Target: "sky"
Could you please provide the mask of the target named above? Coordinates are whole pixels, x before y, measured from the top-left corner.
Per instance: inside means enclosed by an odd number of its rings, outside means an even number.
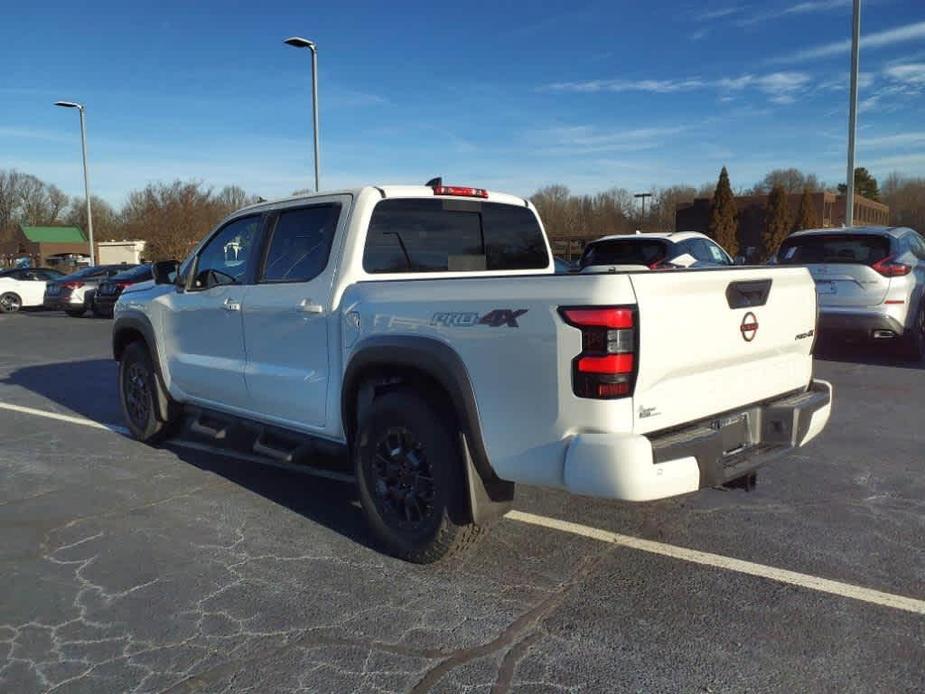
[[[51,106],[58,99],[86,104],[92,192],[116,205],[147,182],[196,179],[214,187],[235,184],[269,199],[312,186],[310,53],[281,43],[289,35],[303,35],[318,44],[322,189],[369,184],[420,183],[441,174],[446,182],[528,195],[544,185],[559,183],[583,194],[620,186],[635,191],[681,183],[696,185],[715,180],[721,166],[727,165],[734,188],[750,187],[772,168],[797,167],[833,184],[845,179],[850,55],[851,0],[557,1],[376,2],[162,1],[34,2],[6,7],[0,27],[0,167],[32,173],[76,196],[83,188],[77,112]],[[891,171],[925,177],[925,0],[863,0],[858,163],[882,179]]]

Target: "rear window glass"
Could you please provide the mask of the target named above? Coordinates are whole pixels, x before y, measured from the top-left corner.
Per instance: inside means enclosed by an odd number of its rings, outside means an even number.
[[[847,263],[871,265],[887,257],[890,252],[890,243],[888,238],[875,235],[841,234],[828,234],[798,237],[785,240],[778,253],[777,259],[780,264],[810,264]]]
[[[580,260],[580,268],[596,265],[651,265],[665,259],[668,251],[668,245],[665,241],[637,239],[630,237],[626,239],[615,239],[593,242],[586,247]]]
[[[152,278],[152,274],[150,265],[140,265],[119,273],[113,276],[113,279],[118,280],[130,280],[136,282],[147,280]]]
[[[543,235],[536,217],[529,208],[496,203],[461,200],[394,199],[381,201],[373,211],[363,258],[363,268],[370,273],[489,271],[539,269],[549,266],[549,259]]]

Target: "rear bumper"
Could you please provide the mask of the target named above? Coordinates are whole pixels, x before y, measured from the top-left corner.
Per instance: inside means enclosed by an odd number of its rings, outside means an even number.
[[[83,297],[75,297],[72,295],[60,295],[56,296],[44,296],[43,305],[46,309],[57,310],[65,310],[84,306],[84,301]]]
[[[664,434],[651,436],[627,434],[579,434],[571,439],[566,455],[564,470],[564,484],[570,493],[632,501],[645,501],[669,497],[719,485],[745,475],[777,457],[808,443],[824,428],[830,416],[832,399],[832,386],[827,382],[813,379],[807,391],[752,406]]]
[[[904,332],[904,316],[899,316],[885,307],[881,309],[856,309],[844,310],[821,309],[818,321],[818,329],[820,333],[838,333],[870,338],[875,330],[888,330],[900,337]],[[895,306],[894,310],[901,309],[905,313],[905,306]]]

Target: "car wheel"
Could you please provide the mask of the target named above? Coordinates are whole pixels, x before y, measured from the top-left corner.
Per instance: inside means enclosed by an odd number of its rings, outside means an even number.
[[[168,413],[172,410],[170,399],[163,387],[146,345],[137,340],[126,347],[121,357],[119,369],[120,398],[124,417],[133,437],[140,441],[154,443],[168,434],[174,421],[175,417],[162,418],[160,403],[166,403]]]
[[[85,307],[78,309],[66,309],[65,312],[68,316],[77,318],[83,316],[86,311]]]
[[[917,362],[922,361],[925,357],[925,306],[918,311],[916,319],[910,329],[909,333],[905,338],[905,351],[908,358]]]
[[[17,294],[10,291],[0,295],[0,313],[14,313],[19,311],[22,307],[22,298]]]
[[[482,534],[482,528],[473,524],[468,511],[464,471],[453,419],[413,390],[397,390],[377,397],[362,415],[356,435],[353,453],[360,500],[372,531],[390,554],[415,563],[433,563],[471,544]]]

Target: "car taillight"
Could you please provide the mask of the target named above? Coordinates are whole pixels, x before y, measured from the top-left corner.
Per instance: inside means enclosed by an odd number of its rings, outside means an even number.
[[[896,277],[908,275],[911,271],[911,266],[896,262],[891,255],[871,265],[871,267],[880,274],[886,277]]]
[[[637,370],[637,313],[635,307],[561,307],[558,312],[568,324],[582,331],[582,351],[573,360],[573,392],[580,397],[602,399],[615,399],[632,395]]]
[[[121,282],[116,282],[116,286],[120,289],[124,290],[124,289],[132,284],[132,282],[125,282],[119,281]]]
[[[68,281],[63,284],[63,287],[71,290],[79,288],[85,285],[84,283],[79,281]]]
[[[488,198],[488,194],[487,190],[478,188],[457,186],[449,186],[437,185],[433,187],[434,195],[455,196],[465,197]]]

